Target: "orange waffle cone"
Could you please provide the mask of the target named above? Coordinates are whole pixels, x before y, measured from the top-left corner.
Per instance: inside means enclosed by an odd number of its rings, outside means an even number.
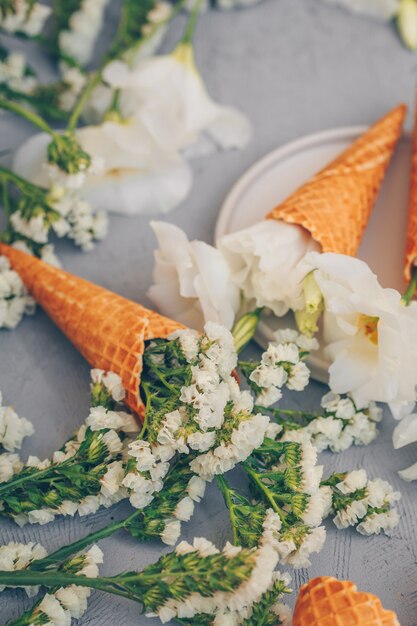
[[[352,144],[349,148],[269,213],[267,217],[299,225],[305,228],[321,246],[323,252],[333,252],[355,256],[357,252],[360,242],[396,144],[400,136],[406,109],[405,105],[401,105],[394,109],[374,125]]]
[[[411,279],[412,268],[417,260],[417,106],[416,104],[412,156],[410,186],[409,197],[408,220],[407,228],[406,249],[404,276],[408,283]]]
[[[53,267],[36,258],[0,243],[0,254],[7,256],[13,267],[20,275],[29,292],[93,367],[115,372],[120,375],[127,393],[126,403],[136,414],[143,415],[144,408],[139,393],[139,386],[145,341],[154,338],[165,338],[173,331],[183,326],[123,297],[64,271]]]
[[[319,577],[311,580],[305,585],[301,587],[294,611],[292,626],[400,626],[395,613],[384,609],[379,598],[371,594],[363,592],[358,592],[355,584],[349,581],[343,581],[330,577]]]

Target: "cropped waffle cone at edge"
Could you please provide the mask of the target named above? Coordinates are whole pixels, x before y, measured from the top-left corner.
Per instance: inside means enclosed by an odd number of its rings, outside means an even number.
[[[417,262],[417,105],[416,103],[415,113],[414,130],[412,152],[412,157],[410,179],[407,232],[406,243],[406,251],[404,273],[405,279],[408,283],[411,279],[412,266]]]
[[[269,213],[266,217],[303,226],[321,246],[323,252],[332,252],[354,256],[357,252],[383,179],[401,132],[406,110],[405,105],[400,105],[372,126],[346,150]]]
[[[145,341],[156,338],[166,338],[169,334],[183,326],[119,295],[50,265],[34,257],[0,243],[0,253],[9,259],[13,268],[18,272],[29,292],[87,360],[92,367],[114,372],[121,376],[126,392],[126,404],[136,413],[142,416],[145,410],[139,394],[139,387]]]
[[[394,612],[383,609],[380,599],[369,593],[357,591],[356,585],[350,581],[341,581],[332,577],[319,577],[311,580],[301,587],[294,611],[292,626],[401,626]]]

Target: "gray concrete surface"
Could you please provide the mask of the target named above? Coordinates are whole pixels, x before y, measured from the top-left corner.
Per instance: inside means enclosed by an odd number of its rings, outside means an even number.
[[[186,230],[189,236],[211,241],[217,213],[226,193],[240,174],[266,152],[288,141],[322,129],[372,122],[400,100],[412,104],[416,84],[417,57],[403,48],[392,26],[356,17],[313,0],[268,0],[255,8],[228,14],[212,12],[202,19],[197,36],[197,58],[211,93],[218,101],[233,104],[245,111],[254,123],[255,135],[251,144],[244,152],[219,154],[194,161],[195,183],[189,199],[168,218]],[[295,590],[310,577],[327,574],[355,580],[360,588],[378,594],[387,608],[396,609],[402,626],[417,626],[417,485],[403,483],[395,473],[417,459],[417,445],[394,453],[391,443],[392,419],[386,414],[379,439],[368,448],[356,448],[339,455],[321,455],[327,471],[365,467],[371,475],[390,480],[402,493],[401,522],[393,538],[365,538],[352,531],[340,532],[328,523],[328,538],[323,552],[313,558],[312,566],[293,573],[293,585]],[[23,454],[50,455],[85,418],[88,405],[89,366],[41,311],[34,318],[26,319],[15,332],[0,331],[0,387],[7,401],[36,424],[36,434],[24,445]],[[151,281],[152,255],[155,243],[146,218],[111,217],[111,236],[91,253],[84,256],[68,244],[59,244],[58,251],[66,269],[133,299],[146,303],[145,292]],[[51,551],[126,513],[127,506],[122,504],[109,511],[103,511],[87,519],[62,519],[45,527],[32,526],[20,529],[12,523],[1,521],[1,541],[34,540],[42,542]],[[106,561],[101,570],[106,574],[143,566],[156,559],[161,552],[160,544],[138,544],[124,534],[102,541]],[[140,615],[140,607],[123,600],[93,592],[88,612],[79,622],[84,626],[157,624]],[[229,536],[227,516],[220,497],[213,485],[190,523],[184,526],[184,539],[203,535],[220,544]],[[33,131],[29,126],[7,115],[0,116],[1,149],[13,149]],[[18,616],[29,603],[22,592],[14,591],[0,595],[0,624]],[[315,382],[299,401],[305,407],[317,406],[323,388]],[[180,17],[167,37],[166,48],[170,48],[183,25]],[[42,64],[44,76],[51,76],[52,67]]]

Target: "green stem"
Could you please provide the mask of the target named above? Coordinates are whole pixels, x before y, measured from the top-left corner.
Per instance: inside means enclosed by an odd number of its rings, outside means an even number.
[[[54,571],[48,572],[33,572],[29,570],[8,571],[0,571],[0,585],[25,587],[26,586],[42,585],[49,588],[64,587],[71,585],[87,587],[92,588],[127,598],[139,602],[140,598],[128,591],[123,586],[123,582],[124,576],[111,577],[89,578],[79,575]],[[142,578],[140,574],[137,575],[138,581]]]
[[[266,499],[270,504],[273,509],[279,516],[283,525],[286,525],[286,516],[284,512],[277,504],[273,495],[265,486],[257,473],[245,463],[243,463],[242,467],[256,487]]]
[[[407,306],[410,304],[416,291],[417,287],[417,266],[413,268],[413,270],[412,277],[407,289],[403,295],[402,298],[402,302]]]
[[[15,184],[19,188],[42,189],[42,188],[34,184],[7,168],[0,166],[0,179],[7,180]]]
[[[194,7],[191,12],[186,27],[183,38],[182,38],[181,42],[189,45],[192,41],[199,15],[203,4],[203,0],[196,0]]]
[[[233,535],[233,541],[234,545],[238,545],[238,533],[237,528],[238,524],[234,510],[235,506],[231,495],[231,491],[225,479],[222,475],[216,477],[218,486],[222,494],[229,512],[230,519],[232,527]]]
[[[42,479],[50,474],[53,467],[48,467],[47,469],[41,470],[36,471],[21,477],[13,478],[11,480],[4,483],[0,484],[0,497],[10,491],[14,491],[16,488],[29,481]]]
[[[57,137],[57,134],[40,116],[33,112],[20,105],[5,98],[0,97],[0,108],[15,113],[24,119],[25,119],[41,130],[47,133],[53,137]]]
[[[0,174],[0,178],[2,186],[2,203],[5,214],[7,218],[10,216],[11,212],[10,200],[8,190],[8,181],[7,177]]]
[[[96,72],[91,74],[89,79],[86,84],[81,93],[68,121],[67,130],[72,132],[77,127],[79,119],[90,96],[95,87],[99,84],[101,80],[104,63],[102,63],[101,67]]]
[[[43,571],[51,566],[64,561],[73,555],[79,552],[88,546],[112,535],[118,531],[126,528],[143,512],[137,509],[135,512],[123,520],[114,522],[99,530],[90,534],[79,540],[63,547],[57,550],[46,557],[32,562],[28,569],[32,571]]]

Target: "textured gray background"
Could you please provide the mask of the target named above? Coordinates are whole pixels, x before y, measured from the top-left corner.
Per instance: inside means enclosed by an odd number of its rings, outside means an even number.
[[[268,0],[257,7],[229,14],[211,12],[201,20],[196,43],[198,61],[212,96],[221,102],[236,105],[246,112],[254,124],[255,136],[249,147],[242,152],[213,155],[193,162],[195,181],[190,198],[168,218],[186,230],[189,236],[211,241],[218,209],[231,185],[256,160],[270,150],[290,140],[322,129],[372,122],[401,100],[412,105],[417,67],[417,56],[404,49],[391,26],[358,18],[314,0]],[[401,482],[395,472],[417,460],[417,446],[394,452],[391,445],[392,419],[386,414],[378,441],[366,448],[356,448],[340,455],[322,454],[325,472],[365,467],[371,475],[390,480],[402,492],[401,523],[393,538],[365,538],[352,531],[339,532],[328,523],[328,541],[309,569],[295,571],[293,578],[295,590],[310,577],[328,574],[355,580],[360,588],[380,595],[386,607],[397,610],[402,626],[417,626],[417,602],[416,485]],[[88,405],[89,367],[41,311],[34,318],[27,318],[15,332],[0,331],[0,387],[7,403],[13,403],[18,412],[33,420],[37,433],[24,445],[23,455],[33,453],[43,457],[57,449],[86,416]],[[111,236],[87,256],[65,243],[57,247],[65,268],[133,299],[146,303],[145,292],[151,281],[152,255],[155,243],[146,218],[111,217]],[[39,540],[51,551],[126,513],[128,507],[123,504],[89,518],[60,520],[45,527],[30,526],[22,530],[11,523],[1,522],[1,540]],[[162,550],[160,544],[138,544],[123,534],[101,542],[105,553],[104,574],[142,566],[156,559]],[[156,623],[140,616],[139,607],[127,601],[94,593],[82,624],[129,626]],[[190,524],[184,526],[184,539],[203,535],[220,544],[229,536],[227,517],[220,496],[212,486]],[[33,132],[28,125],[5,115],[0,118],[1,149],[12,149]],[[29,604],[22,592],[6,592],[0,596],[0,624],[18,615]],[[299,402],[308,407],[316,406],[324,388],[315,382]],[[166,49],[170,49],[183,23],[179,17],[167,38]],[[52,67],[42,64],[45,77],[52,76]]]

